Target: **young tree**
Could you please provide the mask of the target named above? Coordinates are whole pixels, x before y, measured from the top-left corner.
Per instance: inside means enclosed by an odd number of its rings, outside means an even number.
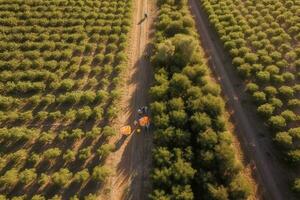
[[[113,136],[116,134],[116,131],[114,130],[115,129],[109,126],[105,126],[102,131],[103,136],[106,138]]]
[[[48,200],[62,200],[62,196],[60,195],[56,195],[51,198]]]
[[[231,181],[230,186],[230,195],[232,199],[247,199],[250,195],[252,192],[253,188],[251,186],[251,182],[250,184],[249,179],[246,178],[245,175],[241,174],[239,174]]]
[[[87,159],[91,156],[91,147],[86,147],[88,148],[84,148],[80,150],[79,149],[78,158],[83,161]]]
[[[221,200],[228,200],[229,198],[229,197],[228,193],[227,188],[222,185],[221,186],[217,186],[212,184],[208,184],[208,191],[209,195],[212,199]]]
[[[46,200],[44,196],[40,195],[35,195],[30,199],[33,200]]]
[[[68,149],[64,155],[63,153],[63,160],[68,163],[68,162],[72,162],[76,160],[76,152],[72,151],[73,150]]]
[[[254,101],[258,104],[261,104],[266,102],[266,96],[264,92],[260,92],[256,91],[258,92],[254,92],[252,96]]]
[[[292,150],[288,152],[288,160],[293,163],[296,164],[298,164],[300,161],[300,149],[294,149],[296,150]]]
[[[78,172],[74,175],[74,181],[78,183],[81,183],[86,181],[86,179],[87,181],[90,175],[88,170],[86,169],[84,169]]]
[[[109,154],[111,152],[115,149],[115,146],[112,144],[103,144],[97,151],[98,155],[103,159],[105,159]]]
[[[291,148],[291,146],[293,143],[293,139],[289,134],[288,132],[281,132],[277,133],[275,138],[274,140],[282,147],[287,148]]]
[[[149,196],[150,199],[153,200],[171,200],[171,199],[170,195],[166,194],[167,193],[163,190],[159,189],[154,189],[156,190],[153,190],[151,194]]]
[[[97,196],[92,194],[88,194],[88,195],[84,197],[84,200],[97,200]]]
[[[193,129],[196,133],[197,132],[203,131],[210,127],[212,122],[211,121],[210,117],[205,113],[200,113],[198,112],[196,113],[190,118],[192,123],[191,125],[192,131]]]
[[[61,168],[61,169],[53,174],[51,178],[52,182],[56,185],[58,185],[58,186],[63,188],[66,187],[72,178],[73,175],[72,174],[69,170],[65,168]]]
[[[298,193],[300,193],[300,178],[299,178],[295,180],[293,184],[293,190]]]
[[[39,176],[38,183],[41,187],[42,186],[50,182],[51,178],[50,176],[44,173],[43,173]]]
[[[19,174],[19,179],[22,184],[26,185],[34,181],[34,179],[35,181],[37,177],[36,170],[32,168],[30,169],[26,169]]]
[[[109,175],[110,173],[111,175],[111,171],[108,167],[104,166],[96,166],[93,170],[92,176],[93,180],[97,181],[95,182],[100,182],[100,183],[104,181]]]
[[[18,175],[18,170],[14,168],[13,168],[9,170],[4,173],[5,174],[0,177],[0,185],[6,187],[4,188],[10,189],[18,182],[18,178],[19,174]]]
[[[191,188],[191,185],[174,185],[176,186],[172,186],[172,193],[171,198],[174,199],[191,200],[195,199],[194,194]]]
[[[61,150],[58,148],[51,148],[43,152],[43,156],[45,160],[50,160],[50,161],[54,159],[55,159],[61,155]]]
[[[291,122],[297,120],[297,116],[293,111],[289,110],[287,110],[283,111],[280,115],[287,121],[285,122]]]
[[[272,116],[268,121],[271,128],[275,130],[280,130],[286,127],[286,122],[285,118],[281,117],[283,116],[277,115],[276,116]]]
[[[257,110],[260,115],[267,118],[271,117],[273,113],[274,109],[274,108],[271,104],[265,103],[267,104],[264,104],[260,106],[259,106]]]
[[[175,97],[178,97],[182,95],[187,89],[191,87],[191,82],[188,78],[187,76],[181,74],[175,73],[170,81],[170,90],[171,94]]]

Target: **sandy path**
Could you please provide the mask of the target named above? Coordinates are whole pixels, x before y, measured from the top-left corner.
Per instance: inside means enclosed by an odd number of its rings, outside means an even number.
[[[229,58],[222,49],[222,44],[210,26],[205,15],[196,2],[198,0],[189,0],[191,10],[195,18],[198,31],[201,36],[202,45],[205,47],[207,55],[211,58],[210,65],[221,84],[224,94],[227,99],[228,109],[232,111],[232,120],[236,127],[236,132],[238,135],[248,162],[254,166],[254,173],[261,187],[260,188],[265,199],[280,200],[293,199],[292,195],[289,189],[289,177],[295,176],[280,160],[276,158],[276,150],[272,144],[272,140],[265,126],[261,123],[261,119],[256,116],[254,106],[244,104],[243,101],[249,98],[244,90],[242,81],[238,78],[233,69],[234,69]]]
[[[152,134],[151,132],[143,132],[139,134],[135,133],[127,137],[116,136],[112,142],[116,144],[116,151],[109,156],[106,163],[114,172],[113,174],[104,185],[100,197],[101,199],[114,200],[128,199],[133,200],[142,200],[147,199],[147,196],[151,188],[149,177],[151,166]],[[154,11],[150,0],[135,0],[133,10],[134,12],[130,43],[129,48],[129,66],[125,75],[126,83],[123,88],[124,93],[121,105],[122,107],[122,111],[120,117],[118,118],[116,128],[118,129],[122,126],[127,124],[132,125],[137,116],[137,111],[139,107],[147,105],[149,101],[148,97],[148,93],[153,77],[152,78],[153,73],[149,62],[145,59],[144,55],[147,50],[150,36],[150,28],[153,22]],[[144,13],[148,13],[148,18],[143,20],[144,16]]]

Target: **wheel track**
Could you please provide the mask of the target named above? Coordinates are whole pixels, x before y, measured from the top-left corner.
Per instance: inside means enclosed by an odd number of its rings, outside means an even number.
[[[151,161],[152,133],[145,134],[147,133],[138,134],[134,133],[126,138],[121,138],[120,136],[116,136],[110,143],[117,143],[117,150],[111,154],[107,160],[106,165],[112,168],[115,172],[104,185],[100,193],[100,198],[103,199],[113,200],[128,199],[137,200],[146,199],[149,192],[149,172]],[[129,46],[130,51],[128,69],[125,75],[126,83],[123,88],[124,94],[121,105],[123,110],[115,126],[118,131],[121,126],[128,124],[132,125],[137,116],[137,109],[141,106],[147,105],[149,100],[148,97],[148,92],[152,79],[152,70],[149,61],[144,59],[143,55],[149,40],[149,31],[152,21],[149,17],[141,23],[139,23],[144,16],[144,12],[149,13],[148,3],[153,3],[146,0],[134,0],[134,6],[133,23],[132,27],[131,38]]]

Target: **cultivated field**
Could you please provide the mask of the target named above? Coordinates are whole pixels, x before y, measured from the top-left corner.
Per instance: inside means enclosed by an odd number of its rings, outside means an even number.
[[[240,1],[233,1],[229,0],[219,1],[211,1],[201,0],[202,6],[207,13],[210,22],[214,27],[223,43],[225,48],[231,55],[233,64],[247,85],[246,90],[251,94],[253,103],[256,104],[258,113],[269,128],[276,146],[282,151],[281,159],[285,161],[294,168],[299,168],[300,158],[300,114],[300,86],[299,82],[300,74],[300,48],[299,44],[300,38],[299,26],[300,20],[300,1],[278,1],[270,0],[256,1],[252,0]],[[300,191],[299,180],[294,182],[293,190]]]
[[[300,192],[300,80],[300,0],[74,0],[0,0],[0,200],[103,200],[191,200],[195,199],[218,200],[252,200],[256,199],[295,200]],[[145,115],[150,118],[151,126],[146,130],[138,120]],[[132,130],[129,135],[122,135],[120,129],[127,124]],[[142,106],[148,106],[150,112],[137,112]]]
[[[255,198],[253,183],[246,173],[245,167],[240,158],[237,154],[239,150],[234,141],[232,134],[229,130],[229,125],[224,102],[221,96],[221,88],[213,78],[203,51],[199,44],[194,22],[185,1],[178,1],[181,3],[174,3],[166,1],[159,1],[158,6],[160,11],[157,18],[154,54],[152,58],[155,75],[155,83],[150,92],[154,102],[150,105],[153,121],[155,128],[154,132],[153,171],[152,175],[153,189],[149,199],[242,199]]]
[[[110,122],[117,116],[118,110],[117,104],[120,98],[118,87],[121,81],[120,74],[123,70],[126,57],[124,50],[127,44],[127,37],[131,24],[131,0],[105,0],[93,1],[87,0],[71,1],[17,0],[8,1],[2,0],[0,4],[0,24],[1,28],[0,41],[0,127],[1,154],[0,173],[0,192],[2,200],[6,196],[13,199],[77,199],[77,197],[88,199],[95,199],[95,195],[101,184],[110,172],[108,167],[102,166],[102,162],[114,146],[106,144],[110,136],[115,135],[115,130],[110,126]]]

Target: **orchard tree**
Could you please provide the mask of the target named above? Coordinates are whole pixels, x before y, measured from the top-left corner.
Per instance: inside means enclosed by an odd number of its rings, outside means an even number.
[[[292,188],[295,192],[300,193],[300,178],[299,178],[295,180],[293,184],[293,187]]]
[[[58,148],[51,148],[43,152],[43,156],[45,160],[49,160],[51,161],[55,159],[61,155],[61,150]]]
[[[71,173],[68,169],[64,168],[61,168],[61,169],[53,174],[51,178],[52,182],[56,185],[62,188],[66,187],[72,178],[72,171]]]
[[[254,92],[252,96],[253,100],[258,104],[261,104],[266,102],[266,96],[264,92],[262,92],[256,91],[258,92]]]
[[[18,176],[19,178],[18,170],[14,168],[11,169],[6,171],[0,178],[0,185],[6,187],[4,188],[11,189],[18,181]]]
[[[300,149],[294,149],[296,150],[292,150],[288,152],[288,159],[290,162],[298,164],[300,161]]]
[[[180,110],[184,109],[184,102],[181,97],[177,97],[179,98],[174,98],[170,100],[169,99],[168,105],[171,110]]]
[[[153,150],[153,158],[155,166],[156,167],[170,166],[172,162],[172,156],[173,156],[171,152],[165,147],[158,147]]]
[[[174,97],[178,97],[185,93],[186,90],[191,87],[191,82],[188,78],[188,77],[182,74],[175,73],[170,81],[170,89],[171,93]]]
[[[44,173],[43,173],[39,176],[38,180],[38,184],[41,186],[42,186],[50,182],[51,181],[51,177],[48,175]]]
[[[297,120],[297,116],[293,111],[289,110],[287,110],[283,111],[280,115],[284,118],[285,118],[286,122],[291,122]]]
[[[149,196],[150,199],[153,200],[171,200],[171,198],[169,194],[165,194],[167,193],[163,190],[161,189],[156,189],[154,190],[153,190],[151,194]]]
[[[197,112],[198,113],[194,113],[194,115],[190,118],[192,123],[191,125],[192,131],[193,129],[196,133],[197,132],[203,131],[210,127],[212,122],[210,117],[205,113],[201,113]]]
[[[250,181],[246,177],[246,176],[241,173],[240,173],[231,181],[229,189],[230,189],[230,195],[232,199],[248,199],[249,196],[253,193]]]
[[[62,200],[62,196],[60,195],[56,195],[51,198],[48,200]]]
[[[259,106],[257,110],[260,115],[266,118],[267,118],[271,117],[274,111],[274,108],[271,104],[267,103],[265,104],[264,104],[260,106]]]
[[[44,196],[40,195],[35,195],[33,196],[32,196],[31,200],[46,200],[46,198]]]
[[[154,101],[156,102],[151,103],[150,106],[151,113],[154,115],[158,115],[161,114],[166,111],[166,103],[162,102]]]
[[[111,151],[112,152],[115,148],[116,147],[112,144],[103,144],[97,151],[98,155],[103,159],[107,158],[107,157]]]
[[[277,132],[275,139],[274,139],[280,146],[285,148],[289,148],[291,147],[293,143],[293,139],[289,133],[287,132],[279,132],[278,134]]]
[[[91,155],[91,147],[86,147],[88,148],[84,148],[80,150],[79,149],[78,158],[82,161],[84,161],[88,159]]]
[[[281,86],[279,89],[279,91],[280,95],[281,95],[285,98],[292,98],[294,96],[294,92],[293,88],[292,88],[288,86]]]
[[[189,200],[193,200],[194,198],[194,194],[191,188],[191,185],[174,185],[176,186],[172,186],[172,193],[171,197],[172,199]]]
[[[74,181],[78,183],[80,183],[84,182],[88,180],[90,176],[89,171],[86,169],[84,169],[78,172],[74,175]]]
[[[94,181],[95,179],[95,181],[100,183],[104,181],[111,173],[111,171],[108,167],[104,166],[96,166],[93,170],[92,177]]]
[[[228,194],[227,188],[222,185],[219,186],[211,184],[208,184],[208,193],[211,198],[211,199],[222,200],[227,200],[229,199]]]
[[[269,124],[272,129],[276,130],[280,130],[286,127],[286,122],[285,118],[284,118],[281,116],[279,115],[275,115],[277,116],[272,116],[268,121]]]
[[[105,126],[102,131],[103,136],[106,138],[108,138],[115,135],[116,133],[115,129],[109,126]]]
[[[66,162],[72,162],[76,160],[76,152],[72,151],[73,150],[68,149],[64,155],[63,153],[63,160]]]
[[[36,170],[32,168],[30,169],[26,169],[19,174],[19,179],[22,184],[26,185],[36,180],[37,177]]]
[[[97,200],[97,196],[93,194],[89,194],[83,198],[85,199],[83,200]]]
[[[174,127],[175,126],[181,128],[186,124],[188,117],[184,110],[176,110],[178,111],[174,110],[176,111],[171,111],[169,114],[171,125],[172,123]]]
[[[181,68],[185,66],[190,62],[196,51],[197,42],[194,37],[186,35],[180,34],[176,34],[172,39],[172,43],[174,44],[175,48],[175,52],[173,57],[173,61],[176,66]]]

